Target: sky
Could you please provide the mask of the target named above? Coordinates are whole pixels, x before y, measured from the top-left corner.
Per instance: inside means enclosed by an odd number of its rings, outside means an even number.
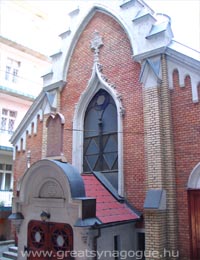
[[[172,20],[171,24],[174,35],[175,40],[176,40],[192,48],[196,49],[200,51],[200,0],[146,0],[146,2],[152,9],[158,13],[164,13],[170,16]]]
[[[69,21],[68,14],[74,7],[81,6],[81,3],[85,5],[91,0],[24,0],[0,0],[4,5],[5,11],[2,7],[0,17],[1,21],[1,32],[9,38],[11,34],[17,42],[22,41],[21,43],[34,49],[34,48],[43,53],[48,55],[52,54],[53,50],[57,48],[58,44],[58,35],[69,28]],[[145,2],[157,13],[163,13],[169,15],[171,18],[171,24],[174,35],[174,39],[196,50],[200,51],[200,0],[146,0]],[[48,19],[48,23],[39,31],[43,32],[36,38],[32,33],[33,29],[39,29],[40,23],[32,25],[31,31],[29,26],[24,23],[23,17],[19,12],[14,14],[10,11],[9,4],[13,1],[18,2],[22,5],[25,3],[32,7],[42,11]],[[112,3],[113,0],[107,0],[106,2]]]

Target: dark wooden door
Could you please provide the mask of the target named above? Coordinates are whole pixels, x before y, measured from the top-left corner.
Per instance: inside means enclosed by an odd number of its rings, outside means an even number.
[[[189,207],[190,211],[191,229],[191,259],[194,260],[199,260],[200,258],[200,190],[191,190],[188,192],[189,196]]]
[[[28,255],[27,259],[30,260],[37,259],[37,260],[60,259],[64,259],[69,260],[74,258],[69,256],[73,249],[73,232],[71,226],[67,224],[61,223],[46,222],[36,221],[30,221],[28,227],[28,238],[27,255]]]

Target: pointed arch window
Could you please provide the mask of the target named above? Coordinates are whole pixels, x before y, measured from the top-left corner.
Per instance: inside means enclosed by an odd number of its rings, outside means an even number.
[[[95,95],[90,102],[88,106],[85,114],[84,123],[84,136],[83,159],[83,169],[85,173],[89,173],[93,171],[99,171],[105,174],[111,178],[112,173],[118,172],[118,138],[117,133],[118,129],[117,118],[117,109],[114,101],[110,94],[106,90],[100,89]]]

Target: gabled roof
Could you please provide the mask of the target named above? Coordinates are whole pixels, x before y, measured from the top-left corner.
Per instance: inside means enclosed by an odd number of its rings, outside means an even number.
[[[83,174],[82,177],[84,181],[86,193],[87,198],[88,197],[92,197],[96,198],[96,217],[104,224],[126,221],[135,221],[140,219],[140,218],[139,214],[129,207],[125,202],[121,203],[115,198],[112,195],[102,184],[93,174]]]
[[[24,135],[30,125],[39,112],[42,116],[45,110],[45,104],[52,109],[55,107],[55,93],[49,93],[55,90],[61,90],[66,85],[69,65],[72,53],[81,34],[96,11],[102,11],[115,18],[123,28],[127,34],[133,50],[132,58],[136,61],[142,64],[141,78],[144,73],[145,67],[151,83],[151,78],[161,80],[158,70],[158,63],[153,62],[154,57],[160,56],[162,54],[167,54],[168,74],[170,88],[173,88],[171,75],[174,69],[178,69],[183,82],[186,73],[193,77],[192,84],[192,92],[193,102],[198,102],[199,100],[197,88],[199,83],[200,57],[200,53],[173,40],[173,34],[171,28],[171,19],[166,15],[157,14],[142,0],[127,0],[125,1],[114,1],[111,7],[107,1],[91,1],[91,4],[85,9],[76,9],[69,14],[72,19],[71,26],[64,33],[60,34],[62,42],[60,50],[52,56],[52,67],[48,73],[43,76],[44,82],[44,88],[29,110],[17,129],[11,139],[11,143],[15,146]]]

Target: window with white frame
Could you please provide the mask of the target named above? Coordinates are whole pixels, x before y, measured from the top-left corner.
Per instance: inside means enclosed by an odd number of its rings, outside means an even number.
[[[0,126],[0,131],[1,133],[5,133],[12,134],[14,132],[14,128],[15,122],[17,116],[17,112],[16,111],[3,108],[1,111]]]
[[[12,188],[12,165],[10,164],[4,164],[0,163],[0,190],[11,190]]]
[[[21,63],[20,62],[10,58],[7,59],[7,60],[5,72],[5,80],[6,80],[10,82],[17,83],[19,71],[20,65]]]

